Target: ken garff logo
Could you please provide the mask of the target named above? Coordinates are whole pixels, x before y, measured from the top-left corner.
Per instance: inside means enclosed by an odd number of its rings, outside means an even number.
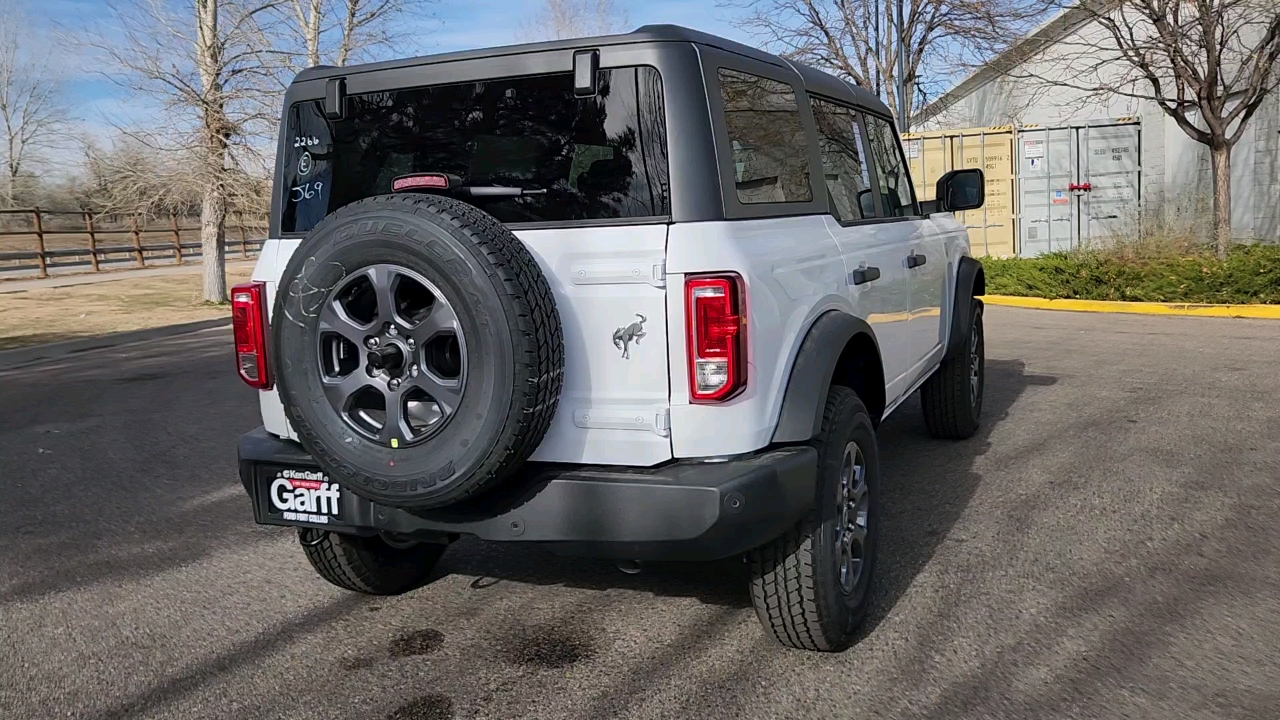
[[[617,348],[621,350],[623,359],[630,359],[629,349],[632,342],[638,343],[646,334],[643,327],[648,318],[642,313],[636,313],[638,320],[615,330],[613,334],[613,342]]]

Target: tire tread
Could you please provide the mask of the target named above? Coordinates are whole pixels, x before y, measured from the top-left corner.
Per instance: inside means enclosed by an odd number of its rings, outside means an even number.
[[[935,439],[968,439],[977,431],[978,423],[973,419],[969,404],[968,350],[967,343],[962,353],[952,358],[943,361],[939,367],[920,388],[920,401],[927,430]],[[981,314],[981,304],[974,309],[975,316],[980,322]]]
[[[840,651],[847,645],[846,639],[828,637],[818,603],[818,573],[815,559],[814,536],[820,526],[819,515],[814,511],[797,525],[772,542],[751,552],[747,557],[750,567],[752,600],[759,619],[768,634],[784,646],[813,651]],[[821,459],[835,421],[846,413],[851,405],[865,414],[865,408],[854,391],[846,387],[832,386],[826,401],[821,431],[812,443]]]
[[[381,555],[371,547],[376,539],[353,537],[325,531],[320,539],[313,543],[302,543],[304,554],[318,574],[333,585],[355,592],[374,595],[398,594],[417,586],[430,572],[443,549],[425,545],[408,550],[397,550],[384,545],[386,553]]]

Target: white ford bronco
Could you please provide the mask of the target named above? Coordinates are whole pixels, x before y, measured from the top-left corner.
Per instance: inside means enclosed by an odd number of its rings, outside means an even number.
[[[556,553],[636,562],[746,557],[754,605],[767,632],[786,646],[831,652],[848,647],[867,608],[876,552],[880,482],[875,428],[918,388],[928,429],[940,438],[969,438],[978,427],[983,392],[982,267],[970,256],[966,231],[950,213],[983,203],[982,171],[955,170],[937,182],[937,201],[917,200],[889,110],[870,93],[820,71],[720,38],[674,26],[646,26],[632,33],[301,72],[284,97],[270,230],[252,281],[232,290],[238,372],[259,394],[264,426],[239,440],[240,475],[259,523],[296,526],[304,552],[322,578],[355,592],[401,593],[423,583],[448,544],[463,536],[536,545]]]

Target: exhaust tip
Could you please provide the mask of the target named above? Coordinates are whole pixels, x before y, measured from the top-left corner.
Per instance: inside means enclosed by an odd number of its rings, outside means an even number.
[[[619,570],[626,574],[635,575],[641,573],[643,568],[639,560],[623,560],[616,563]]]

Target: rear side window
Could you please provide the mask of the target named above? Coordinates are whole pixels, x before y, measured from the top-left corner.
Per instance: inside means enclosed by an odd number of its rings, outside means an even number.
[[[813,200],[810,186],[809,151],[799,113],[794,89],[789,84],[721,67],[718,72],[732,157],[737,198],[741,204],[808,202]]]
[[[915,199],[909,176],[893,126],[888,121],[866,114],[865,120],[869,137],[870,150],[877,175],[885,215],[891,217],[915,215]]]
[[[602,70],[598,96],[575,98],[571,73],[409,89],[349,96],[346,117],[338,121],[325,121],[320,102],[305,102],[291,107],[282,176],[286,193],[281,222],[282,232],[306,232],[328,213],[362,198],[391,192],[392,179],[410,172],[442,172],[459,176],[467,185],[516,187],[547,191],[541,195],[473,201],[505,223],[557,222],[669,216],[667,144],[662,87],[657,70],[647,67]]]
[[[814,98],[812,103],[827,189],[830,195],[833,214],[840,220],[845,222],[875,217],[875,211],[865,154],[856,112],[848,107]]]

